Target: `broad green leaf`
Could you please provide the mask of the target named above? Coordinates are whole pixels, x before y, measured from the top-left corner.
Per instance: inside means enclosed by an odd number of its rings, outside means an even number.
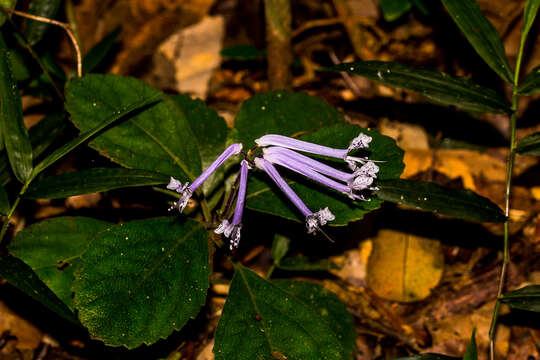
[[[512,308],[536,312],[540,312],[540,285],[530,285],[523,288],[516,290],[504,293],[502,298],[499,299],[500,302],[505,304]]]
[[[129,118],[136,112],[138,117],[151,110],[153,106],[160,102],[161,93],[155,93],[151,94],[142,94],[131,102],[114,111],[107,109],[107,115],[103,111],[102,115],[95,124],[87,129],[85,128],[79,136],[56,150],[40,162],[33,170],[32,179],[55,162],[73,150],[81,144],[95,135],[105,128],[109,126],[116,121],[125,118]],[[80,120],[86,119],[89,122],[94,119],[88,113],[88,118],[81,116]],[[68,91],[68,96],[75,96],[70,92]],[[131,121],[131,119],[126,119],[126,121]],[[78,80],[86,79],[84,77]]]
[[[404,14],[411,9],[412,5],[411,0],[381,0],[380,3],[381,9],[385,20],[391,22],[398,19]]]
[[[322,69],[324,71],[343,71],[365,77],[385,85],[417,92],[434,101],[446,105],[452,105],[468,111],[497,113],[512,113],[509,104],[498,94],[492,89],[480,86],[468,78],[449,75],[439,71],[417,68],[400,63],[376,61],[345,63]]]
[[[216,330],[214,352],[216,360],[235,359],[239,360],[270,359],[308,360],[313,359],[352,359],[356,336],[352,319],[345,307],[334,294],[316,284],[297,281],[276,281],[268,282],[243,266],[237,264],[227,300],[220,321]]]
[[[38,16],[50,19],[54,19],[60,7],[62,0],[30,0],[29,13]],[[46,31],[50,25],[44,22],[32,20],[27,20],[25,31],[25,36],[30,44],[32,46],[38,43],[43,37]]]
[[[4,278],[12,285],[20,290],[35,300],[41,303],[49,309],[65,319],[78,324],[77,318],[61,300],[42,282],[29,266],[22,261],[9,254],[0,252],[0,278]]]
[[[504,222],[506,218],[502,210],[495,204],[488,199],[468,190],[457,190],[445,188],[434,183],[408,180],[398,179],[392,180],[381,180],[377,184],[381,190],[374,192],[379,199],[409,206],[416,209],[434,212],[439,214],[461,219],[480,222]]]
[[[115,162],[125,167],[141,169],[162,173],[183,180],[193,180],[201,173],[201,161],[195,136],[185,115],[172,99],[161,92],[136,79],[114,75],[88,74],[82,78],[74,80],[67,89],[66,106],[73,122],[82,132],[86,132],[109,118],[110,114],[121,112],[129,105],[151,98],[161,98],[161,102],[150,108],[105,131],[90,142],[90,146]]]
[[[540,156],[540,131],[529,135],[520,140],[517,144],[515,151],[520,154],[525,155]]]
[[[367,153],[370,159],[383,161],[380,165],[380,170],[378,174],[378,179],[391,179],[399,177],[404,167],[402,162],[403,152],[391,138],[381,135],[377,131],[364,129],[353,125],[338,125],[324,128],[318,131],[304,135],[300,139],[337,148],[347,148],[351,140],[361,132],[368,134],[373,138]],[[337,218],[328,225],[340,226],[345,225],[352,221],[362,219],[365,213],[378,208],[382,202],[378,198],[371,196],[371,201],[352,201],[345,195],[329,189],[322,185],[308,180],[282,168],[277,167],[279,172],[286,178],[293,189],[313,212],[327,206]],[[250,177],[246,206],[250,209],[297,221],[302,221],[301,216],[290,202],[263,172],[259,172]],[[334,162],[330,164],[347,169],[343,165],[343,161]]]
[[[17,2],[17,0],[0,0],[0,7],[3,8],[9,8],[13,9],[15,6]],[[7,20],[7,16],[8,16],[5,11],[1,10],[0,11],[0,26],[2,26],[5,22]]]
[[[175,330],[182,328],[189,319],[195,317],[205,301],[209,275],[207,234],[203,225],[194,221],[174,218],[156,218],[130,222],[114,226],[101,233],[93,242],[91,247],[82,255],[74,286],[75,298],[75,307],[78,311],[80,320],[89,329],[91,337],[104,341],[107,345],[133,348],[143,344],[150,344],[168,336]]]
[[[32,225],[18,233],[9,249],[16,256],[28,264],[37,275],[69,308],[73,311],[73,296],[72,287],[74,279],[74,272],[80,262],[80,257],[87,249],[96,235],[113,224],[91,218],[79,217],[58,217],[56,218],[48,219]]]
[[[8,196],[5,190],[1,185],[0,188],[0,215],[7,215],[10,209],[10,205],[9,201]]]
[[[288,252],[291,240],[289,237],[279,234],[275,234],[274,239],[272,244],[271,253],[274,263],[275,264],[279,264],[282,259],[286,254]]]
[[[540,4],[540,0],[527,0],[524,11],[523,20],[523,25],[521,37],[521,43],[524,44],[531,27],[533,24],[537,14]]]
[[[476,328],[474,328],[472,333],[471,340],[469,344],[465,354],[463,358],[463,360],[476,360],[478,359],[477,352],[477,347],[475,339],[476,333]]]
[[[294,271],[326,271],[339,268],[334,263],[326,259],[316,260],[310,260],[309,258],[302,256],[298,256],[296,257],[288,257],[281,260],[277,266],[279,268],[283,270]]]
[[[21,99],[18,90],[17,84],[12,72],[11,61],[11,53],[5,48],[0,46],[0,132],[3,136],[5,146],[11,167],[15,175],[20,182],[25,183],[29,178],[32,171],[32,150],[27,130],[23,120]]]
[[[252,45],[237,45],[235,46],[231,46],[221,50],[221,56],[229,59],[238,60],[256,60],[263,59],[266,55],[266,50],[260,50]]]
[[[235,127],[237,131],[237,140],[243,143],[245,150],[255,145],[253,141],[266,134],[274,133],[288,136],[297,135],[316,130],[322,127],[336,124],[345,123],[344,116],[337,110],[321,99],[302,93],[280,91],[268,92],[270,93],[257,94],[244,102],[237,115],[235,122]]]
[[[537,66],[529,73],[523,81],[518,87],[517,90],[518,94],[523,95],[533,95],[540,92],[540,66]]]
[[[490,67],[504,80],[509,83],[512,83],[513,74],[505,54],[505,50],[498,33],[494,26],[484,17],[480,8],[475,0],[441,0],[446,9],[463,34],[475,50]]]
[[[121,31],[119,27],[107,35],[98,43],[89,50],[87,54],[83,57],[82,62],[83,74],[91,73],[96,67],[100,65],[103,61],[110,53],[114,46]]]
[[[56,176],[48,177],[38,182],[33,182],[24,195],[25,198],[35,199],[46,198],[50,199],[63,198],[76,195],[107,191],[120,188],[166,184],[169,182],[169,177],[165,175],[144,170],[117,168],[94,168],[75,172],[69,172]]]
[[[397,358],[393,360],[462,360],[461,358],[453,357],[445,355],[432,353],[426,353],[424,354],[419,354],[407,357]]]

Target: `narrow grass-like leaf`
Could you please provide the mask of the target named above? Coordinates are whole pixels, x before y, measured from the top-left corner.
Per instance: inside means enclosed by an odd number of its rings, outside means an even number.
[[[113,48],[121,31],[119,27],[107,35],[97,44],[90,49],[87,54],[83,57],[82,61],[83,75],[92,72],[96,67],[100,65],[110,52]]]
[[[0,278],[4,278],[12,285],[39,302],[60,316],[74,323],[79,323],[76,317],[62,301],[46,286],[32,270],[29,266],[17,258],[9,254],[0,252]]]
[[[325,71],[343,71],[362,76],[389,86],[417,92],[436,102],[447,105],[453,105],[464,110],[480,112],[501,113],[512,113],[509,104],[498,94],[492,89],[480,86],[468,78],[453,76],[434,70],[417,68],[400,63],[376,61],[345,63],[330,67],[319,69]]]
[[[39,16],[50,19],[54,19],[60,7],[62,0],[31,0],[29,7],[29,13],[33,15]],[[42,39],[50,24],[43,22],[28,19],[26,24],[25,35],[29,42],[32,46],[38,43]]]
[[[392,180],[383,180],[376,182],[380,190],[374,193],[379,199],[409,206],[416,209],[434,212],[439,214],[461,219],[480,222],[504,222],[506,218],[502,210],[495,204],[488,199],[468,190],[455,190],[442,187],[434,183],[399,179]]]
[[[44,198],[50,199],[61,198],[76,195],[107,191],[120,188],[142,186],[167,184],[170,178],[165,175],[144,170],[117,168],[95,168],[76,172],[70,172],[59,175],[46,178],[38,182],[33,182],[24,195],[25,198],[37,199]]]
[[[465,354],[463,358],[463,360],[476,360],[478,359],[477,350],[477,346],[475,338],[476,334],[476,328],[474,328],[472,334],[471,339]]]
[[[520,140],[517,144],[515,151],[520,154],[525,155],[540,156],[540,131],[529,135]]]
[[[4,188],[5,187],[0,186],[0,215],[7,215],[10,209],[10,205],[8,196]]]
[[[11,53],[5,48],[0,46],[0,131],[3,135],[4,142],[11,167],[15,175],[20,182],[25,183],[28,179],[32,171],[32,150],[27,130],[23,120],[21,99],[18,90],[17,84],[12,72],[11,63]]]
[[[391,22],[397,19],[411,9],[412,5],[411,1],[407,0],[381,0],[380,3],[381,9],[385,20]]]
[[[540,4],[540,0],[527,0],[524,11],[523,20],[523,25],[521,37],[521,43],[525,43],[526,39],[531,28],[535,20]]]
[[[355,335],[352,319],[344,305],[335,295],[318,285],[299,281],[266,281],[253,272],[237,264],[223,313],[216,331],[214,352],[216,360],[289,359],[320,359],[351,360],[353,351]]]
[[[505,304],[512,308],[535,312],[540,312],[540,285],[530,285],[523,288],[516,290],[504,293],[502,298],[499,299],[500,302]]]
[[[540,92],[540,66],[537,66],[528,74],[521,84],[517,87],[517,93],[520,95],[533,95]]]
[[[505,54],[505,50],[502,42],[496,29],[484,16],[479,6],[475,0],[441,0],[450,15],[461,31],[475,50],[490,67],[504,80],[509,83],[513,83],[513,74]]]
[[[76,138],[62,146],[40,162],[35,168],[32,174],[32,179],[45,169],[64,156],[81,144],[114,122],[122,118],[130,116],[131,114],[144,108],[147,108],[154,105],[160,101],[160,94],[154,94],[154,95],[144,98],[132,104],[122,108],[122,110],[117,111],[101,122],[98,125],[91,129],[82,133]]]
[[[80,262],[80,257],[87,249],[96,235],[113,224],[96,219],[81,217],[56,217],[39,222],[30,226],[18,233],[12,244],[9,248],[10,252],[28,264],[37,275],[69,308],[73,311],[73,296],[72,287],[74,279],[74,272]]]
[[[150,344],[168,336],[175,330],[182,328],[189,319],[195,317],[205,302],[209,275],[209,261],[207,233],[203,225],[194,221],[174,218],[155,218],[119,224],[101,232],[81,258],[74,285],[75,305],[81,321],[89,330],[91,337],[104,341],[107,345],[133,348],[143,344]]]

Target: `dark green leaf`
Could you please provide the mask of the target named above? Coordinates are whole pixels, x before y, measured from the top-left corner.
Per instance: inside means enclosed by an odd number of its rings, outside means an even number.
[[[466,220],[482,222],[504,222],[506,218],[502,210],[496,205],[488,199],[468,190],[457,190],[445,188],[434,183],[399,179],[392,180],[382,180],[377,183],[380,189],[375,193],[378,198],[383,200],[406,205],[417,209],[434,212],[439,214]]]
[[[516,152],[520,154],[525,155],[540,156],[540,131],[529,135],[519,141],[515,149]]]
[[[527,0],[524,11],[523,20],[523,25],[521,37],[521,43],[524,44],[531,27],[533,24],[537,14],[540,4],[540,0]]]
[[[50,19],[54,19],[60,7],[62,0],[31,0],[29,8],[29,13],[33,15],[44,17]],[[27,20],[25,32],[25,36],[32,46],[39,42],[42,38],[50,25],[44,22],[31,20]]]
[[[9,201],[8,196],[5,190],[1,185],[0,188],[0,215],[7,215],[10,209],[10,205]]]
[[[445,355],[439,354],[430,353],[427,353],[423,354],[419,354],[407,357],[397,358],[393,360],[461,360],[461,358],[453,357]]]
[[[104,121],[113,113],[121,112],[127,105],[151,98],[161,98],[160,103],[105,131],[90,142],[90,146],[97,150],[103,155],[125,167],[141,169],[162,173],[183,180],[193,180],[201,173],[201,161],[195,136],[185,115],[172,99],[141,81],[131,78],[112,75],[89,74],[80,79],[74,80],[68,88],[66,106],[71,115],[72,122],[83,132],[87,131]]]
[[[412,4],[424,15],[426,16],[430,15],[430,12],[428,8],[425,4],[424,0],[411,0]]]
[[[98,121],[90,116],[86,119],[83,115],[79,120],[87,120],[87,122],[93,121],[93,124],[86,129],[76,138],[62,146],[40,162],[35,168],[32,175],[34,177],[58,160],[84,142],[93,136],[116,121],[123,118],[128,118],[136,112],[138,117],[152,109],[152,106],[160,102],[161,93],[154,93],[152,94],[142,94],[134,99],[130,98],[134,101],[125,105],[113,111],[109,109],[103,111]],[[68,97],[73,96],[69,89],[72,87],[68,87]],[[87,76],[76,80],[82,80],[89,76]],[[145,111],[140,111],[144,108]]]
[[[512,83],[513,74],[505,54],[505,50],[498,33],[494,26],[484,17],[480,8],[475,0],[441,0],[450,15],[461,31],[476,51],[491,68],[504,80],[509,83]]]
[[[493,90],[479,85],[468,78],[453,76],[434,70],[417,68],[400,63],[376,61],[367,61],[363,62],[345,63],[331,67],[320,69],[326,71],[343,71],[362,76],[389,86],[417,92],[436,102],[447,105],[453,105],[464,110],[480,112],[501,113],[511,113],[510,107],[504,99]]]
[[[517,290],[504,293],[502,298],[498,300],[512,308],[536,312],[540,312],[540,285],[530,285],[523,288]]]
[[[398,19],[404,14],[411,9],[412,5],[411,1],[407,0],[381,0],[380,3],[381,9],[385,20],[390,22]]]
[[[282,259],[280,263],[276,266],[281,269],[291,271],[326,271],[338,268],[334,263],[326,259],[316,260],[310,260],[309,258],[302,256],[298,256],[296,257],[290,257]]]
[[[391,138],[381,135],[377,131],[364,129],[353,125],[338,125],[320,129],[313,133],[307,134],[301,137],[304,140],[337,148],[347,148],[351,140],[361,132],[368,134],[373,138],[368,151],[369,158],[382,161],[378,175],[378,179],[390,179],[399,177],[404,167],[402,162],[403,152]],[[328,189],[322,185],[310,181],[282,168],[277,168],[284,177],[290,177],[289,184],[311,210],[315,212],[327,206],[337,218],[328,225],[340,226],[362,218],[364,214],[379,207],[382,202],[374,196],[370,201],[352,201],[345,195]],[[266,174],[260,172],[254,176],[250,176],[246,206],[251,209],[297,221],[304,221],[299,219],[299,214],[289,200],[283,196]],[[343,161],[331,163],[344,169]]]
[[[280,234],[275,234],[271,250],[271,254],[275,264],[279,264],[281,260],[286,254],[288,252],[291,240],[290,238]]]
[[[356,337],[352,319],[345,307],[334,294],[316,284],[296,281],[278,281],[268,282],[246,268],[239,265],[235,267],[235,273],[224,310],[216,331],[214,352],[216,360],[229,359],[245,360],[260,359],[288,359],[293,360],[306,359],[351,359]]]
[[[17,2],[17,0],[0,0],[0,8],[5,8],[5,7],[13,9],[15,6]],[[4,10],[2,9],[0,9],[0,26],[2,26],[5,22],[7,20],[7,16],[8,16]]]
[[[31,226],[18,233],[10,249],[13,254],[28,264],[37,275],[69,308],[73,311],[73,298],[72,287],[74,279],[74,272],[80,262],[80,258],[89,246],[96,235],[111,225],[110,223],[90,218],[80,217],[59,217],[42,221]]]
[[[231,46],[226,48],[221,51],[221,54],[223,57],[235,60],[256,60],[264,58],[266,55],[266,51],[257,49],[254,45],[237,45],[235,46]]]
[[[18,90],[17,84],[12,72],[11,63],[11,53],[5,48],[0,46],[0,131],[3,135],[5,146],[11,167],[15,175],[20,182],[25,183],[29,178],[32,171],[32,150],[27,130],[23,120],[21,99]]]
[[[77,172],[64,173],[60,175],[46,178],[38,182],[33,182],[24,195],[25,198],[36,199],[45,198],[50,199],[63,198],[76,195],[107,191],[120,188],[166,184],[169,182],[169,177],[165,175],[144,170],[116,168],[94,168]]]
[[[104,59],[109,55],[114,46],[121,31],[121,29],[117,28],[102,39],[102,40],[89,50],[87,54],[83,57],[82,62],[83,74],[91,73],[97,66],[101,64]]]
[[[531,71],[519,86],[517,90],[518,94],[523,95],[532,95],[540,92],[540,66],[537,66]]]
[[[175,218],[156,218],[146,220],[134,221],[114,226],[103,232],[94,241],[89,249],[83,254],[74,285],[75,305],[81,321],[89,330],[92,337],[104,341],[107,345],[116,346],[122,345],[133,348],[142,344],[150,344],[170,335],[172,331],[182,328],[187,321],[198,313],[205,301],[209,274],[207,234],[202,224],[189,220],[180,221]]]
[[[13,256],[6,253],[0,253],[0,277],[6,280],[12,285],[39,302],[60,316],[74,323],[78,323],[77,318],[69,309],[37,276],[28,265]]]
[[[476,328],[474,328],[472,333],[471,340],[469,344],[466,352],[463,358],[463,360],[476,360],[478,359],[477,352],[477,347],[475,339],[476,332]]]

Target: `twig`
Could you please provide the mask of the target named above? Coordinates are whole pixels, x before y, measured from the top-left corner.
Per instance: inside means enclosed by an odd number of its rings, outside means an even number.
[[[355,96],[359,97],[361,93],[361,90],[351,76],[346,72],[340,72],[340,73],[348,87],[353,92]],[[329,53],[330,58],[334,65],[337,65],[341,63],[341,61],[337,56],[333,50],[332,49]]]
[[[19,16],[33,20],[50,24],[58,26],[65,30],[73,45],[76,54],[77,62],[77,73],[78,77],[82,77],[82,58],[80,48],[78,43],[69,24],[64,23],[51,19],[39,16],[34,15],[19,11],[4,7],[3,10],[6,12]]]

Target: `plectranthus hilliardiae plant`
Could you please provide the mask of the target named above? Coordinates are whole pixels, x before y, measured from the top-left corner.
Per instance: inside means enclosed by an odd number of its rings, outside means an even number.
[[[373,161],[365,157],[356,157],[349,154],[355,150],[368,148],[372,138],[361,132],[357,137],[353,139],[347,149],[337,149],[280,135],[272,134],[265,135],[255,140],[258,148],[262,148],[262,153],[250,152],[242,152],[242,143],[235,143],[231,145],[191,184],[187,182],[183,184],[172,176],[167,188],[181,194],[181,198],[170,209],[178,208],[181,213],[196,189],[230,158],[241,153],[246,157],[240,162],[240,172],[238,177],[235,209],[231,220],[225,218],[215,230],[215,233],[225,235],[229,240],[229,246],[231,250],[238,247],[241,235],[243,209],[245,204],[248,172],[251,165],[267,173],[280,190],[286,195],[305,218],[307,233],[313,233],[318,230],[322,232],[321,227],[336,218],[327,206],[315,212],[311,211],[289,185],[281,176],[274,165],[281,166],[346,195],[353,200],[370,201],[366,196],[366,191],[375,191],[379,189],[372,185],[380,168]],[[336,169],[322,162],[302,154],[300,152],[333,158],[341,159],[348,165],[352,172],[348,172]]]

